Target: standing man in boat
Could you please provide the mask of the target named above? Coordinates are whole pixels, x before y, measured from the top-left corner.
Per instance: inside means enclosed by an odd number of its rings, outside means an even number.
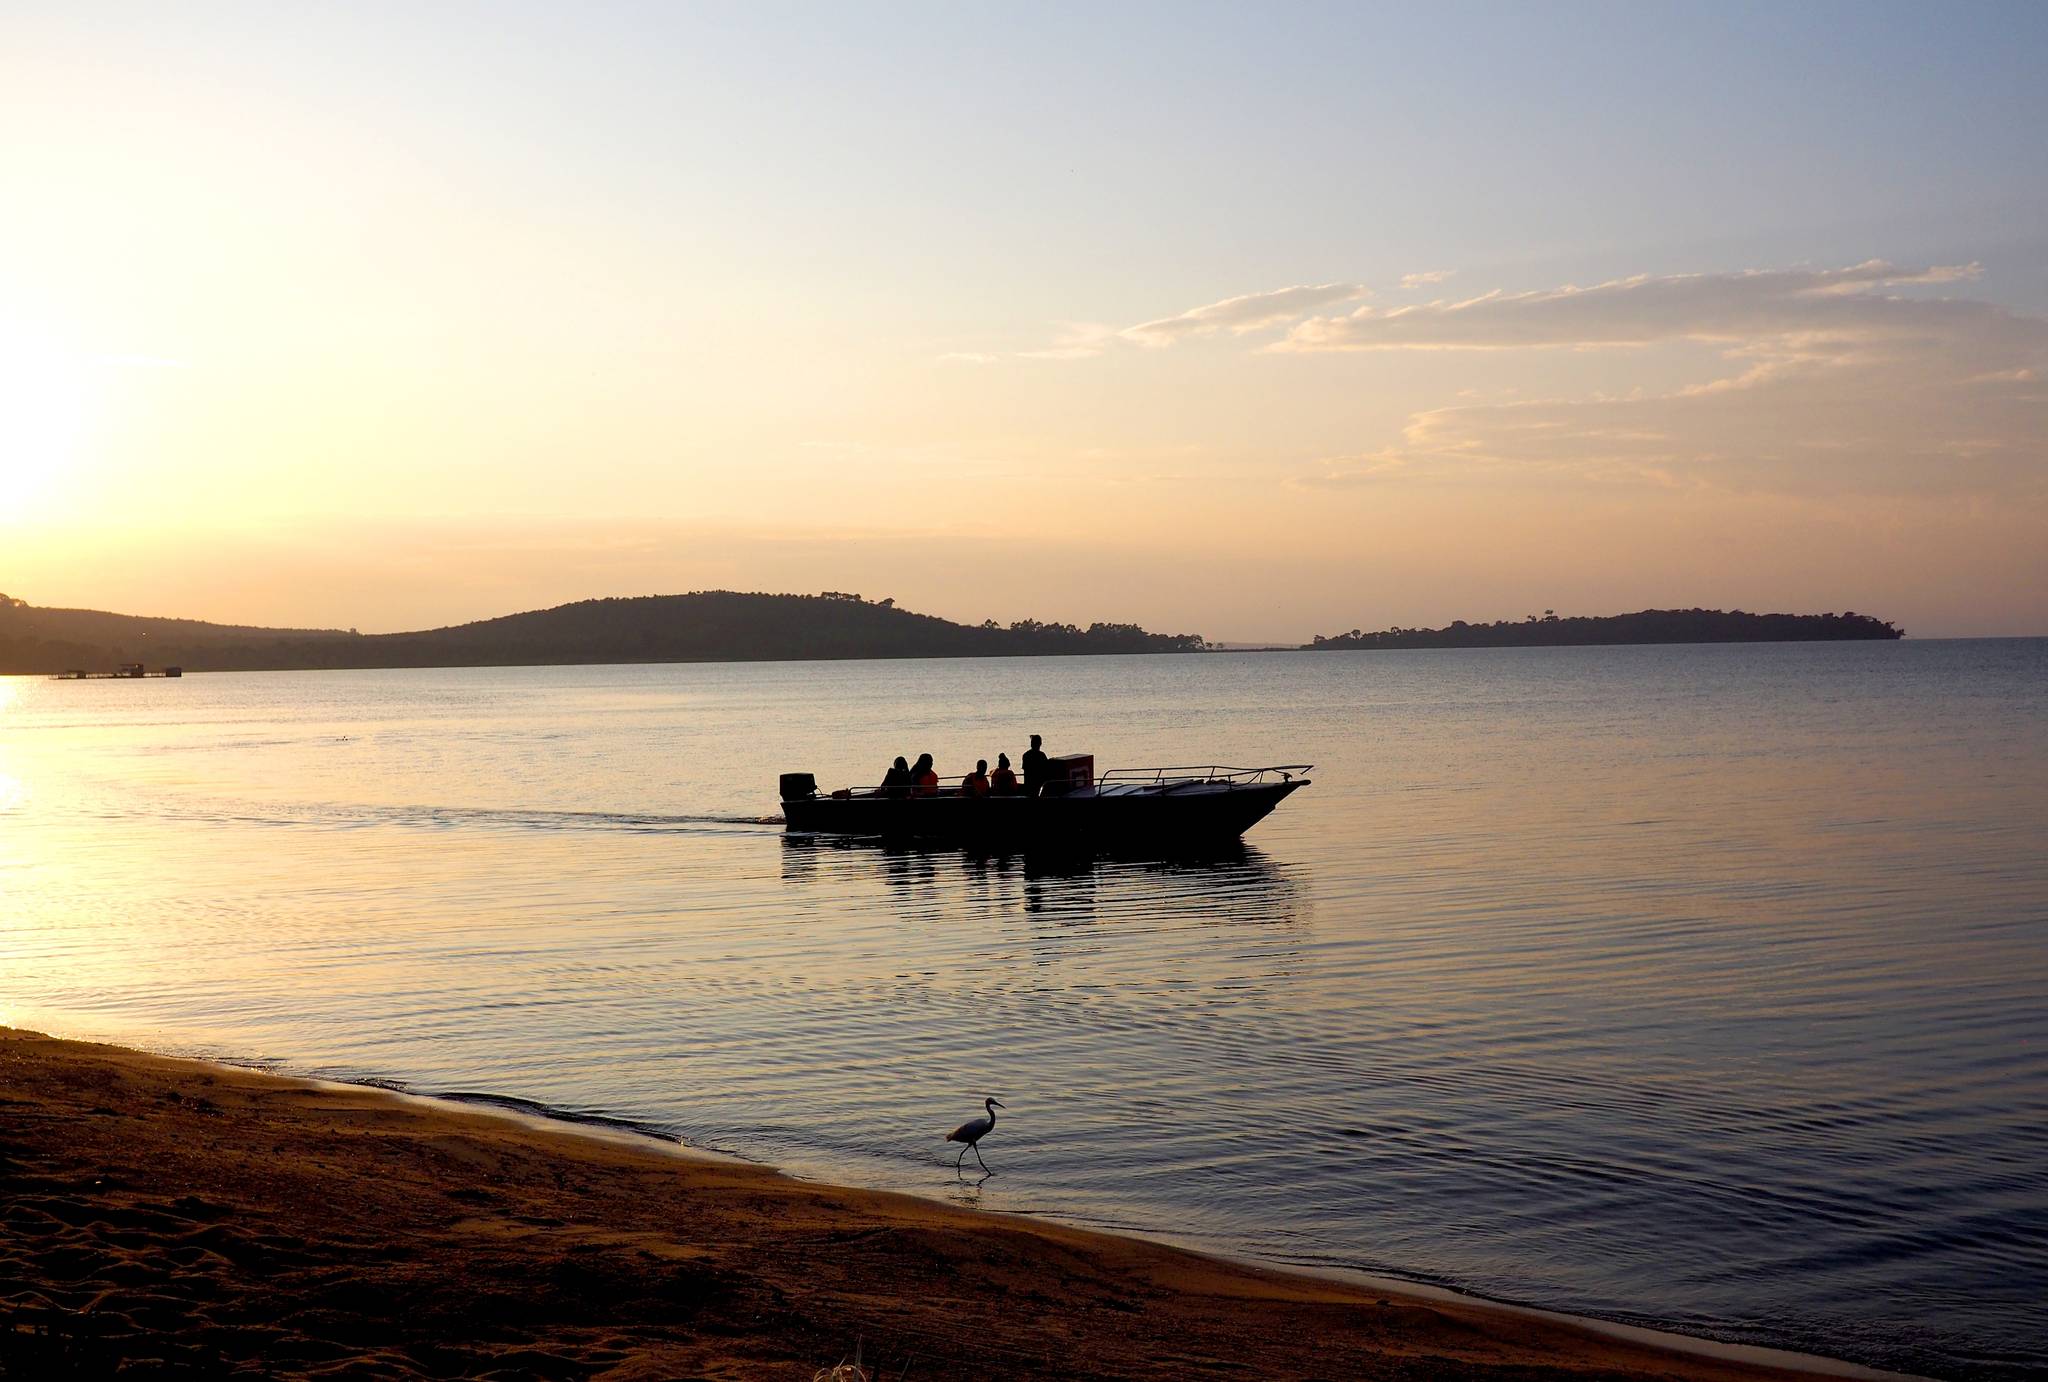
[[[1022,764],[1024,783],[1024,796],[1035,797],[1040,795],[1048,778],[1047,757],[1042,750],[1042,737],[1037,734],[1031,734],[1029,748],[1022,757]]]

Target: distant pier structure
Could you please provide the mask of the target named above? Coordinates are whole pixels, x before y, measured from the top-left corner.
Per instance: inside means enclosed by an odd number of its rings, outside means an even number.
[[[168,666],[156,671],[147,670],[143,663],[122,663],[114,672],[92,672],[80,669],[69,669],[54,675],[53,680],[68,680],[131,679],[156,678],[182,678],[182,666]]]

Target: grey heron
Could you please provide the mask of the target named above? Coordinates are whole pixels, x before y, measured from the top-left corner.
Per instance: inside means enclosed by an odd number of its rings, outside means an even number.
[[[949,1142],[959,1142],[965,1144],[956,1161],[957,1170],[968,1150],[972,1150],[984,1172],[988,1169],[978,1150],[978,1142],[995,1127],[995,1109],[1006,1107],[992,1097],[984,1100],[987,1116],[970,1120],[949,1133],[945,1139]]]

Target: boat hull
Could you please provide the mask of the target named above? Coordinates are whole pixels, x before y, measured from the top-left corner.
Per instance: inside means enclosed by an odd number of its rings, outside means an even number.
[[[1176,849],[1226,842],[1240,837],[1308,779],[1237,786],[1195,786],[1184,790],[1115,792],[1082,791],[1060,796],[971,798],[954,795],[918,798],[814,796],[787,800],[782,804],[788,831],[963,843],[996,848],[1046,846],[1112,849],[1139,845]]]

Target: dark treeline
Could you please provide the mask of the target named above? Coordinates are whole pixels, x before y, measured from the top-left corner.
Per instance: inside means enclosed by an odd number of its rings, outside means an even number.
[[[682,595],[600,599],[428,631],[366,635],[350,630],[265,629],[74,610],[42,609],[0,595],[0,674],[54,673],[66,670],[108,671],[125,662],[181,666],[188,671],[570,664],[1182,652],[1204,649],[1201,636],[1152,634],[1133,624],[1072,625],[1031,620],[963,625],[841,592],[809,596],[712,591]]]
[[[1396,628],[1369,633],[1356,630],[1331,636],[1317,636],[1308,648],[1320,650],[1450,648],[1801,641],[1877,640],[1902,638],[1904,632],[1886,621],[1852,612],[1807,615],[1692,609],[1686,610],[1649,610],[1615,616],[1559,617],[1552,611],[1522,620],[1475,624],[1457,621],[1444,628]]]

